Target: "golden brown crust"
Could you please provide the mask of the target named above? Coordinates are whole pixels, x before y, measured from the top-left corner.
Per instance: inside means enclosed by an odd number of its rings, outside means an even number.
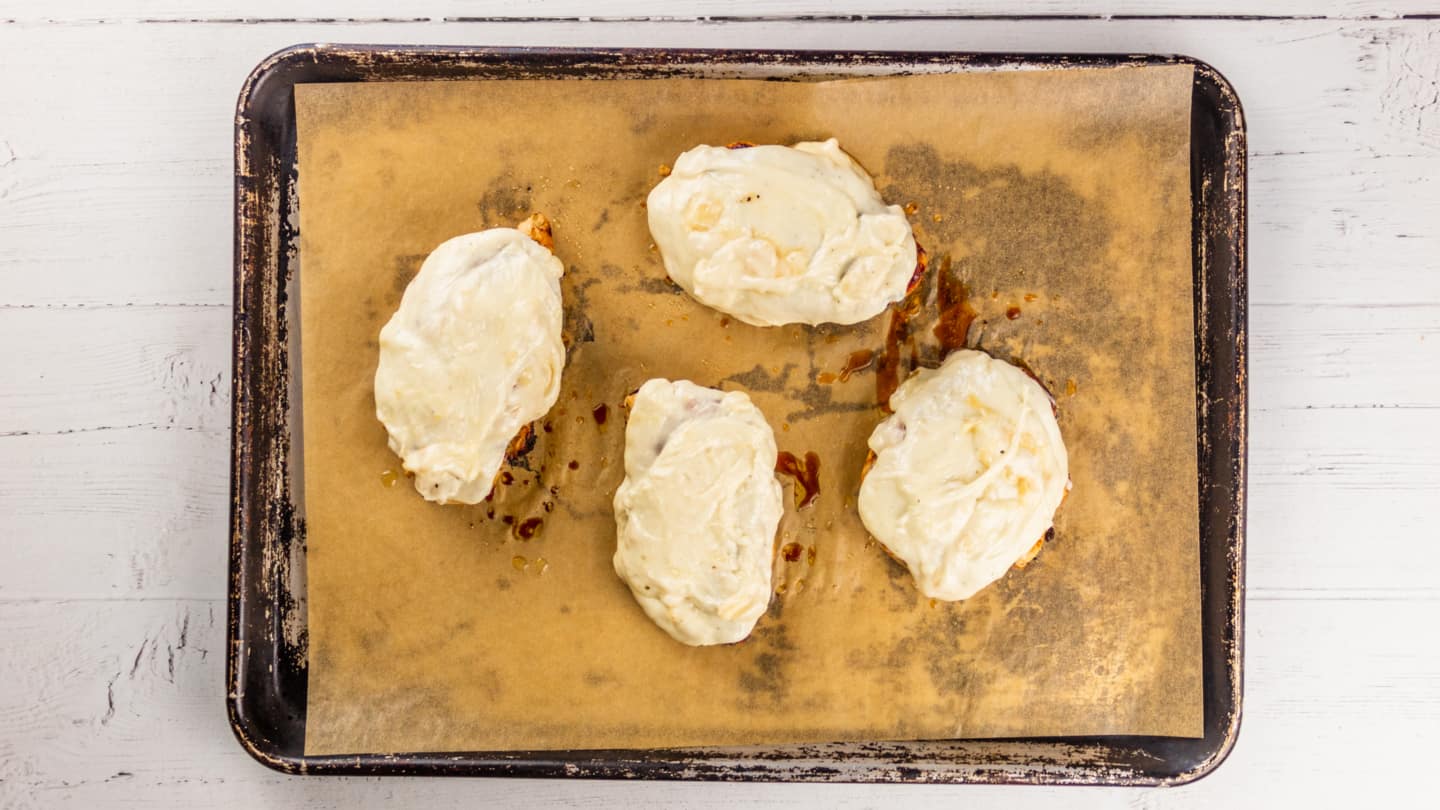
[[[928,255],[922,246],[917,241],[916,245],[917,257],[915,269],[905,291],[905,295],[908,296],[916,290],[922,281],[928,266]]]
[[[538,438],[533,422],[522,426],[507,445],[503,462],[493,478],[491,489],[485,500],[488,501],[492,499],[497,488],[503,484],[509,484],[513,479],[513,475],[506,467],[517,463],[533,449]]]
[[[554,252],[554,241],[551,223],[545,215],[537,212],[532,214],[526,219],[517,225],[517,229],[549,251]]]
[[[1045,537],[1042,537],[1019,559],[1014,563],[1014,567],[1018,569],[1023,569],[1039,555],[1045,542]]]
[[[525,455],[533,448],[536,438],[533,423],[527,423],[520,428],[507,446],[505,453],[505,460],[512,463]]]
[[[860,473],[860,480],[862,483],[877,460],[877,454],[872,450],[868,450],[866,458],[862,465]]]

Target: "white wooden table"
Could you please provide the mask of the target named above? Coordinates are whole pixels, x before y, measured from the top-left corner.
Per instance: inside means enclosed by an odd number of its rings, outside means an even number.
[[[1440,252],[1440,7],[1402,0],[1165,2],[1048,0],[1018,10],[1005,0],[872,2],[665,0],[495,2],[339,0],[146,0],[0,1],[0,806],[464,806],[473,804],[590,806],[1069,807],[1327,806],[1388,799],[1435,803],[1434,764],[1440,736]],[[1186,788],[1159,790],[595,783],[566,781],[287,778],[254,764],[230,737],[223,700],[230,362],[232,112],[242,77],[267,52],[301,41],[485,44],[1182,52],[1210,61],[1236,85],[1246,109],[1250,141],[1251,460],[1245,721],[1236,751],[1214,776]]]

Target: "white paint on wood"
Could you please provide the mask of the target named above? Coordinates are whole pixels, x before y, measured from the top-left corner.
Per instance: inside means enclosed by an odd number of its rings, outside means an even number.
[[[604,6],[572,0],[512,4],[442,0],[414,3],[255,0],[196,5],[174,0],[0,2],[0,411],[0,806],[460,806],[469,804],[595,806],[1044,806],[1175,808],[1402,800],[1439,741],[1440,659],[1431,638],[1440,604],[1440,318],[1440,19],[1384,19],[1437,11],[1411,2],[1152,3],[1045,0],[1018,11],[994,0],[824,3],[626,0]],[[1216,775],[1192,787],[1166,791],[976,789],[285,778],[254,765],[228,735],[222,701],[228,460],[231,114],[241,79],[264,54],[291,43],[316,40],[493,44],[1185,52],[1209,60],[1238,86],[1250,128],[1251,462],[1246,718],[1238,749]],[[664,18],[661,22],[443,22],[444,17],[594,17]],[[403,15],[422,21],[309,25],[285,19]],[[1307,15],[1318,19],[1125,19],[1130,15]],[[1089,20],[951,19],[1014,14],[1097,15]],[[815,14],[883,17],[863,24],[796,20]],[[692,20],[744,13],[784,18],[738,24]],[[141,23],[145,19],[202,19],[201,23]]]
[[[232,322],[227,306],[130,307],[119,306],[98,308],[25,308],[5,310],[0,317],[0,344],[7,348],[0,358],[0,376],[7,384],[0,392],[0,440],[14,436],[47,435],[126,428],[226,432],[229,426],[230,342]]]
[[[522,4],[500,0],[430,0],[401,4],[379,0],[230,0],[199,5],[178,0],[129,0],[120,4],[101,0],[66,0],[45,3],[5,0],[0,3],[0,19],[29,24],[92,22],[174,22],[401,21],[424,23],[468,20],[517,22],[549,19],[595,21],[780,19],[843,19],[847,21],[920,17],[998,17],[1007,18],[1086,17],[1104,18],[1165,17],[1320,17],[1338,19],[1391,19],[1434,12],[1434,6],[1426,0],[1278,0],[1262,4],[1244,0],[1106,0],[1035,0],[1022,4],[997,0],[909,0],[880,4],[858,0],[756,0],[741,4],[728,0],[627,0],[617,3],[597,3],[590,0],[531,0]]]
[[[1440,21],[1347,23],[1304,21],[889,22],[864,25],[765,22],[739,25],[666,24],[382,25],[177,25],[0,26],[0,54],[42,53],[43,61],[25,68],[28,80],[0,83],[0,192],[0,305],[227,303],[230,297],[231,113],[241,80],[264,53],[305,40],[523,44],[720,46],[738,39],[747,46],[1181,52],[1204,57],[1233,79],[1245,104],[1251,139],[1252,295],[1257,309],[1271,303],[1352,303],[1349,290],[1358,269],[1377,275],[1364,291],[1370,302],[1440,302],[1440,274],[1426,273],[1424,260],[1440,253],[1440,236],[1431,224],[1440,219],[1440,119],[1431,82],[1440,71]],[[106,51],[125,55],[98,68],[90,55]],[[1279,266],[1306,272],[1266,272]]]
[[[0,661],[0,780],[0,807],[182,806],[429,807],[507,806],[748,807],[987,807],[1329,807],[1341,800],[1379,806],[1411,796],[1412,783],[1400,775],[1425,773],[1440,722],[1440,651],[1428,643],[1395,644],[1397,638],[1424,638],[1431,624],[1415,604],[1399,602],[1258,602],[1250,604],[1246,712],[1238,749],[1214,776],[1179,790],[1029,789],[920,787],[663,784],[496,780],[287,778],[260,768],[230,738],[218,688],[223,678],[224,620],[222,601],[156,600],[116,602],[44,601],[0,604],[0,630],[8,653]],[[1380,764],[1396,778],[1372,778]]]
[[[12,437],[0,440],[0,562],[0,602],[63,598],[91,599],[197,597],[219,599],[225,596],[229,436],[227,431],[146,426]]]

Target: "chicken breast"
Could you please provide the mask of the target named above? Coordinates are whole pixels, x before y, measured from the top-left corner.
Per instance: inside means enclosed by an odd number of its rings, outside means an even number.
[[[647,615],[676,640],[694,646],[732,643],[747,637],[769,604],[775,535],[783,510],[782,489],[774,474],[777,452],[772,430],[744,392],[721,392],[688,382],[651,379],[635,394],[625,437],[625,477],[614,498],[618,541],[613,565]]]
[[[875,457],[861,484],[857,506],[865,527],[893,556],[907,566],[923,594],[941,600],[965,600],[1004,575],[1011,566],[1025,558],[1052,526],[1054,515],[1069,488],[1068,459],[1048,392],[1020,368],[977,351],[963,350],[952,353],[937,370],[921,370],[903,383],[890,400],[895,413],[875,428],[868,442]]]
[[[379,360],[374,382],[376,413],[388,432],[390,448],[398,455],[420,494],[434,503],[477,504],[489,494],[512,438],[550,409],[558,397],[565,352],[562,340],[561,262],[548,250],[549,224],[537,215],[516,228],[500,228],[454,237],[434,249],[405,290],[399,308],[381,330]]]
[[[669,277],[702,303],[752,325],[855,323],[869,319],[903,297],[917,266],[917,246],[902,208],[884,203],[868,174],[831,139],[819,142],[734,148],[699,146],[679,156],[670,174],[651,191],[647,204],[649,226]]]

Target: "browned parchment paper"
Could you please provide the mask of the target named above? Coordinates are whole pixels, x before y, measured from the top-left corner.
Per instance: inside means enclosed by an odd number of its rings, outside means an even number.
[[[629,747],[834,740],[1102,734],[1200,735],[1202,714],[1188,168],[1190,67],[983,73],[810,83],[723,80],[507,81],[315,85],[298,87],[304,483],[308,535],[309,677],[306,753]],[[866,536],[853,505],[867,437],[879,419],[874,368],[831,382],[853,350],[884,347],[890,313],[854,327],[760,329],[725,319],[671,287],[650,244],[642,202],[665,164],[696,143],[789,142],[833,136],[874,174],[886,199],[905,205],[932,260],[913,351],[920,364],[939,362],[931,329],[939,273],[964,281],[977,314],[969,344],[1024,361],[1056,395],[1075,480],[1052,540],[1034,562],[964,603],[931,603]],[[377,334],[427,252],[448,237],[517,220],[534,210],[552,217],[573,346],[558,407],[545,420],[536,446],[489,505],[440,507],[422,501],[399,471],[372,405]],[[807,510],[787,509],[776,554],[776,598],[751,638],[740,645],[692,650],[650,624],[611,569],[615,533],[610,501],[622,475],[623,396],[653,375],[747,390],[771,422],[782,450],[819,454],[821,495]]]

